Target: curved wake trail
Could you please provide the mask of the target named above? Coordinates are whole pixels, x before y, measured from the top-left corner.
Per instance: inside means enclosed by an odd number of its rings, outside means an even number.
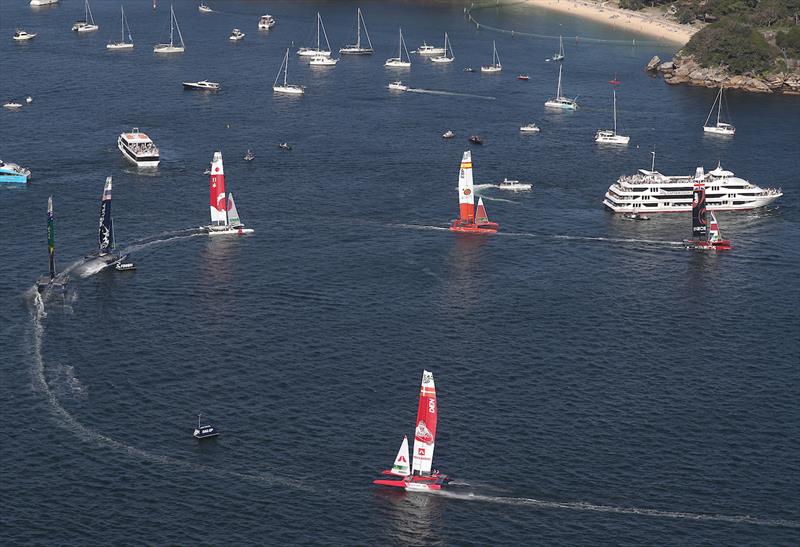
[[[490,96],[486,96],[474,94],[463,93],[444,91],[423,89],[421,88],[408,88],[407,91],[408,92],[439,95],[448,96],[458,96],[462,97],[475,98],[487,100],[496,100],[496,97]]]
[[[516,498],[484,495],[478,494],[463,494],[442,490],[435,494],[454,499],[521,506],[527,506],[546,509],[556,509],[645,516],[654,517],[737,524],[748,524],[762,526],[800,528],[800,522],[783,519],[773,519],[754,517],[747,515],[736,515],[712,514],[661,510],[657,509],[601,505],[585,502],[562,502],[541,500],[530,498]]]
[[[65,408],[50,388],[45,375],[45,365],[42,348],[45,331],[43,320],[47,317],[44,301],[34,284],[24,295],[30,307],[33,356],[33,365],[31,372],[34,389],[42,394],[49,404],[51,410],[61,425],[84,441],[93,442],[149,462],[183,467],[195,471],[233,477],[310,491],[316,490],[300,481],[265,473],[248,474],[235,471],[221,470],[196,463],[150,452],[124,443],[94,430],[84,425]],[[204,233],[202,228],[169,232],[136,241],[125,248],[123,252],[141,249],[180,238],[190,237]],[[79,258],[61,273],[66,274],[77,270],[88,260]]]

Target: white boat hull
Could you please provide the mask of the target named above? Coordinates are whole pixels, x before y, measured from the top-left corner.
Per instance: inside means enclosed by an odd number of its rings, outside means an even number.
[[[331,51],[326,51],[309,48],[301,48],[296,52],[298,56],[305,57],[320,57],[318,56],[331,57]]]
[[[120,50],[133,49],[134,45],[133,43],[111,43],[106,46],[108,50]]]
[[[29,33],[31,34],[27,34],[20,36],[15,36],[14,35],[13,40],[21,42],[31,40],[37,36],[37,34],[35,33]]]
[[[411,63],[406,61],[402,61],[396,58],[392,58],[387,60],[384,65],[385,67],[390,68],[411,68]]]
[[[167,44],[165,45],[156,45],[154,48],[154,53],[163,54],[168,54],[183,53],[186,49],[182,46],[172,46]]]
[[[577,110],[577,105],[573,103],[568,103],[562,102],[555,100],[549,100],[544,103],[545,107],[564,110]]]
[[[58,2],[58,0],[31,0],[29,5],[32,7],[36,7],[49,5],[54,4]]]
[[[433,57],[432,59],[431,57],[431,62],[435,63],[439,63],[443,64],[448,63],[452,63],[455,59],[451,57]]]
[[[429,49],[418,49],[417,52],[419,55],[428,56],[436,55],[441,56],[446,53],[444,48],[431,48]]]
[[[121,141],[121,139],[118,139],[118,148],[127,161],[141,168],[157,168],[160,162],[160,159],[156,160],[137,160],[132,152],[128,151]]]
[[[501,184],[497,187],[502,190],[521,191],[526,191],[531,190],[532,186],[531,184],[526,184],[504,185]]]
[[[255,230],[251,228],[247,228],[242,226],[238,227],[224,226],[212,226],[203,227],[208,230],[208,234],[212,236],[223,235],[242,235],[251,234],[255,232]]]
[[[316,58],[312,59],[309,63],[310,66],[334,66],[338,63],[338,59],[333,59],[325,57]]]
[[[704,126],[704,132],[717,135],[728,136],[733,136],[735,133],[735,129],[727,127]]]
[[[521,126],[519,130],[524,133],[538,133],[540,130],[540,128],[536,126]]]
[[[300,95],[304,94],[304,88],[297,86],[283,86],[275,85],[272,92],[277,93],[295,95]]]
[[[494,74],[499,73],[503,70],[501,66],[482,66],[481,69],[481,73],[485,73]]]
[[[604,136],[600,135],[596,137],[595,142],[602,144],[608,144],[625,145],[629,144],[630,138],[629,136],[616,135],[608,136]]]

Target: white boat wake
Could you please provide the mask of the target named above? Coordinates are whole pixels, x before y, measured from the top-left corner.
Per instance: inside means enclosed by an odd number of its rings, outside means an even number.
[[[31,372],[33,388],[43,395],[59,425],[63,427],[84,441],[107,447],[133,457],[154,463],[183,467],[197,472],[208,473],[305,490],[313,492],[314,488],[299,481],[268,473],[250,474],[227,470],[222,470],[160,454],[155,454],[117,440],[85,426],[62,405],[46,378],[46,369],[43,353],[43,344],[45,332],[45,320],[47,316],[45,302],[50,295],[48,290],[44,294],[44,299],[34,284],[23,294],[29,305],[31,321],[32,353],[32,364]],[[165,233],[136,241],[128,246],[123,252],[128,252],[171,241],[176,239],[190,237],[204,233],[201,229],[196,228]],[[94,258],[77,260],[63,271],[61,275],[79,271],[83,265],[94,260]],[[69,372],[74,376],[74,369]]]
[[[517,498],[497,496],[490,496],[472,493],[462,493],[444,490],[434,493],[440,496],[454,499],[540,508],[545,509],[556,509],[645,516],[660,518],[682,519],[700,521],[721,522],[735,524],[746,524],[777,527],[800,528],[800,522],[783,519],[774,519],[755,517],[748,515],[736,515],[714,514],[674,511],[646,508],[600,505],[587,502],[564,502],[541,500],[530,498]]]
[[[462,93],[446,91],[435,90],[431,90],[419,88],[408,88],[407,91],[408,92],[439,95],[448,96],[458,96],[471,98],[475,98],[487,100],[496,100],[496,97],[490,96],[486,96],[474,94]]]

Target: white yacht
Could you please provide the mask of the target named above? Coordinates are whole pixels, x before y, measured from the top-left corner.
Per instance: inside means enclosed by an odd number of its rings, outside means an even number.
[[[310,57],[318,57],[322,56],[326,57],[330,57],[331,53],[331,50],[328,38],[319,12],[317,12],[316,43],[316,47],[302,47],[298,49],[297,53],[299,56]],[[321,48],[321,37],[324,37],[326,48],[324,49]]]
[[[609,130],[599,129],[596,134],[595,142],[602,144],[618,144],[627,145],[631,137],[617,134],[616,96],[616,92],[614,89],[613,94],[613,120],[614,126],[613,130]]]
[[[565,57],[563,42],[563,37],[559,35],[559,51],[552,56],[548,61],[563,61]]]
[[[213,82],[205,80],[194,82],[183,82],[183,88],[189,90],[212,91],[218,91],[220,88],[220,84],[216,82]]]
[[[492,65],[487,65],[481,66],[481,73],[497,73],[501,72],[502,68],[497,51],[495,41],[493,41],[493,50]]]
[[[536,133],[540,132],[540,128],[534,123],[530,123],[519,128],[520,132],[527,133]]]
[[[398,91],[406,91],[408,90],[408,86],[404,84],[400,80],[389,83],[387,87],[389,90]]]
[[[16,110],[22,108],[22,103],[19,103],[13,100],[12,100],[3,104],[2,106],[7,109],[12,110]]]
[[[340,54],[367,55],[373,54],[374,52],[366,27],[362,13],[360,8],[357,9],[357,39],[355,44],[346,45],[339,50]],[[361,41],[361,29],[363,27],[367,42],[366,48]]]
[[[38,33],[30,33],[21,28],[17,28],[13,37],[13,40],[18,41],[27,41],[32,39],[36,37]]]
[[[438,63],[450,63],[454,61],[454,55],[451,44],[448,35],[445,31],[444,38],[444,53],[438,56],[431,57],[431,62]]]
[[[723,102],[723,87],[721,86],[705,122],[704,125],[704,132],[718,135],[729,136],[733,136],[735,133],[735,128],[732,124],[726,123],[721,121],[721,110]],[[709,121],[713,113],[715,105],[717,108],[717,112],[716,123],[713,125],[709,125]]]
[[[130,30],[126,20],[123,7],[121,5],[121,35],[119,41],[112,41],[107,44],[107,49],[112,50],[117,50],[132,49],[134,46]],[[125,39],[126,31],[127,29],[127,34],[128,40]]]
[[[172,5],[170,6],[170,40],[168,44],[158,44],[154,46],[154,53],[162,53],[166,54],[177,53],[183,53],[185,50],[185,46],[180,29],[177,22]],[[179,40],[179,45],[174,43],[174,36],[176,29]]]
[[[35,7],[44,6],[54,4],[58,2],[58,0],[31,0],[29,4],[30,6]]]
[[[532,184],[528,183],[523,183],[517,180],[512,180],[505,178],[502,182],[498,184],[498,189],[517,191],[527,191],[532,189]]]
[[[270,14],[265,14],[260,17],[258,25],[258,30],[268,30],[275,26],[276,22],[274,18]]]
[[[399,34],[399,43],[398,56],[396,57],[387,59],[384,66],[388,68],[410,68],[411,66],[410,57],[403,37],[402,30],[400,27]],[[405,60],[403,54],[405,51]]]
[[[131,132],[120,134],[118,138],[118,148],[126,159],[139,167],[149,168],[153,168],[158,166],[160,159],[159,150],[147,134],[140,132],[138,128],[134,127]]]
[[[273,85],[273,92],[278,93],[297,95],[301,95],[304,94],[304,87],[301,85],[287,83],[288,67],[288,60],[289,48],[287,48],[286,52]],[[283,83],[279,86],[279,81],[281,72],[284,74]]]
[[[85,15],[84,19],[76,21],[73,26],[72,30],[80,33],[87,32],[97,31],[99,28],[99,26],[95,24],[88,0],[85,0]]]
[[[239,29],[238,28],[234,28],[229,38],[230,41],[240,41],[244,39],[245,35],[246,34]]]
[[[605,195],[604,205],[616,213],[636,213],[641,214],[691,211],[693,196],[693,179],[692,175],[682,176],[669,176],[658,173],[652,165],[650,170],[640,169],[636,175],[622,176],[610,186]],[[766,206],[783,195],[781,189],[769,188],[762,188],[734,175],[732,171],[724,170],[718,163],[718,167],[704,175],[707,208],[711,211],[725,211],[748,210]]]
[[[576,100],[562,96],[562,71],[563,65],[559,65],[559,73],[556,97],[550,99],[545,102],[545,107],[562,109],[567,110],[576,110],[578,107]]]
[[[416,52],[420,55],[428,55],[426,56],[435,55],[440,56],[445,54],[446,52],[444,47],[439,47],[432,45],[430,45],[423,41],[422,45],[419,46]]]
[[[335,66],[338,62],[339,59],[336,59],[323,54],[312,57],[308,64],[311,66],[321,66],[325,67],[330,66]]]
[[[202,13],[209,13],[213,11],[211,7],[203,3],[201,3],[198,7],[198,11]]]

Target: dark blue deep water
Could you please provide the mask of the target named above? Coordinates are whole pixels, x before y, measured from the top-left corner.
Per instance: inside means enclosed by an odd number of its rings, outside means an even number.
[[[799,373],[800,99],[729,93],[737,136],[727,141],[704,137],[701,128],[715,91],[669,86],[642,71],[652,54],[670,57],[671,48],[566,42],[564,90],[583,104],[578,113],[544,113],[543,103],[556,89],[556,66],[544,62],[558,42],[477,31],[465,22],[461,5],[363,1],[376,56],[342,59],[334,70],[311,70],[290,56],[289,78],[308,86],[300,100],[272,95],[271,87],[285,47],[308,41],[319,9],[335,49],[353,38],[356,2],[236,1],[211,3],[220,12],[204,15],[188,0],[174,4],[188,49],[184,55],[157,59],[151,51],[169,26],[165,2],[153,13],[147,0],[126,2],[136,49],[112,54],[103,46],[118,29],[119,3],[97,0],[91,5],[101,31],[78,37],[69,27],[84,12],[78,0],[34,12],[24,0],[3,0],[0,4],[0,99],[35,97],[19,112],[0,111],[0,157],[30,167],[34,176],[27,188],[0,188],[1,419],[0,542],[4,544],[474,544],[795,544],[800,542],[800,382]],[[622,222],[602,207],[603,193],[617,176],[648,166],[654,144],[660,171],[676,175],[721,165],[763,186],[781,186],[786,195],[766,210],[718,215],[734,251],[702,256],[674,244],[689,235],[689,215],[666,215],[645,223]],[[38,308],[29,288],[46,267],[45,211],[48,194],[56,200],[58,265],[65,269],[93,247],[103,180],[113,175],[116,234],[123,247],[133,244],[137,272],[74,276],[68,296]],[[435,467],[455,476],[455,486],[445,495],[390,493],[371,486],[375,473],[390,464],[403,435],[412,431],[422,368],[434,371],[441,400]],[[458,164],[470,133],[482,134],[486,144],[473,149],[476,183],[495,183],[507,176],[534,183],[531,194],[479,189],[502,232],[494,237],[457,237],[442,229],[455,214]],[[208,221],[206,165],[220,148],[242,218],[257,232],[246,238],[176,237]],[[417,88],[489,97],[421,93],[389,94],[383,60],[394,55],[400,25],[411,48],[450,32],[457,62],[443,67],[418,60],[402,79]],[[543,34],[628,39],[610,28],[522,6],[475,12],[485,23]],[[136,173],[115,148],[116,135],[134,125],[149,133],[161,148],[163,162],[154,174]],[[627,149],[601,149],[593,143],[594,131],[611,123],[610,87],[614,73],[619,80],[620,130],[633,138]],[[208,415],[223,432],[217,441],[199,444],[190,436],[198,411]],[[494,38],[505,68],[497,77],[465,73],[461,68],[489,62]],[[184,92],[180,82],[206,78],[223,83],[215,96]],[[17,24],[40,34],[26,45],[10,40]],[[266,11],[279,21],[270,33],[256,31],[257,18]],[[516,128],[533,120],[543,128],[540,135],[521,136]],[[226,40],[233,26],[248,33],[242,44]],[[258,156],[251,164],[240,159],[248,147]],[[458,134],[451,142],[440,138],[447,128]]]

